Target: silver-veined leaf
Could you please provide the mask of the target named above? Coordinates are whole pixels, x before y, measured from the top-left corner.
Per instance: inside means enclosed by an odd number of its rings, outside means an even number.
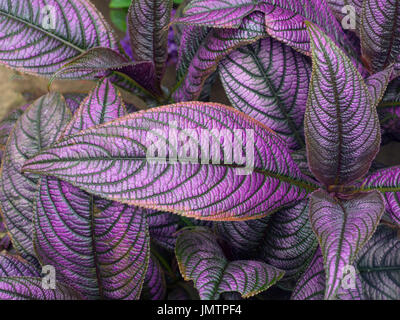
[[[179,217],[168,212],[152,211],[154,212],[148,212],[149,233],[152,241],[158,245],[170,251],[173,251],[175,246],[176,240],[176,233],[179,227]]]
[[[166,28],[170,22],[171,16],[172,1],[168,0],[134,0],[129,8],[128,17],[128,24],[130,40],[133,56],[136,61],[151,61],[154,66],[155,77],[158,86],[160,84],[166,69],[166,62],[168,54],[167,45],[168,29]]]
[[[8,141],[3,160],[0,181],[0,205],[6,226],[11,236],[14,247],[24,258],[33,259],[34,255],[32,244],[32,219],[34,208],[34,204],[39,176],[27,173],[21,173],[22,166],[25,161],[32,157],[44,148],[48,147],[55,142],[61,131],[69,121],[71,114],[62,95],[55,93],[51,93],[42,97],[34,102],[17,121]]]
[[[282,207],[296,202],[304,198],[308,192],[315,190],[316,186],[305,179],[290,157],[288,149],[279,136],[263,125],[232,108],[211,103],[190,102],[166,106],[132,114],[107,124],[83,131],[62,141],[33,158],[26,163],[24,170],[57,177],[83,189],[90,193],[112,200],[162,211],[167,211],[195,218],[209,220],[244,220],[266,216]],[[237,159],[238,151],[242,150],[242,159]],[[178,139],[188,143],[178,145]]]
[[[0,0],[0,63],[23,72],[45,76],[50,76],[71,59],[92,48],[101,46],[116,49],[117,44],[114,36],[106,21],[90,1],[82,0],[20,0],[16,1]]]
[[[375,231],[384,212],[384,205],[382,197],[380,193],[376,191],[355,195],[352,199],[342,200],[333,197],[325,191],[319,189],[311,195],[309,215],[312,227],[318,239],[324,259],[324,265],[326,276],[326,282],[325,299],[335,299],[341,284],[346,266],[352,265],[356,258],[357,254],[371,237]]]
[[[29,263],[20,257],[15,255],[13,255],[6,253],[0,253],[0,277],[18,277],[22,276],[33,277],[40,277],[40,273],[35,266]]]
[[[267,289],[281,279],[284,272],[259,261],[249,260],[244,260],[228,261],[223,251],[219,245],[216,236],[206,229],[199,227],[195,229],[183,231],[178,238],[175,251],[181,273],[185,280],[193,280],[195,286],[202,300],[218,299],[221,293],[228,292],[239,292],[244,299],[255,295]]]
[[[362,11],[362,22],[360,34],[361,36],[361,45],[363,57],[368,64],[371,71],[375,73],[385,69],[393,63],[400,64],[400,3],[396,0],[364,0]]]
[[[245,221],[223,222],[215,222],[216,233],[221,237],[229,244],[229,248],[234,258],[239,259],[249,259],[259,257],[260,246],[265,235],[265,232],[268,225],[269,217],[264,217],[266,218]]]
[[[312,258],[317,245],[317,241],[310,224],[308,212],[308,200],[304,200],[291,207],[283,209],[276,213],[272,216],[265,231],[264,240],[262,244],[261,258],[267,263],[281,270],[285,271],[285,278],[296,278],[300,272],[304,270]]]
[[[308,158],[310,169],[318,180],[326,185],[339,185],[352,183],[367,173],[372,161],[379,150],[380,142],[380,126],[374,102],[362,77],[345,54],[330,38],[314,25],[310,23],[309,27],[312,49],[313,68],[304,123]]]
[[[54,177],[45,177],[41,179],[36,201],[34,224],[35,229],[34,242],[37,255],[42,264],[54,265],[59,280],[68,284],[86,297],[90,298],[121,299],[139,299],[147,267],[149,256],[149,237],[146,212],[138,208],[98,199],[75,187]],[[125,106],[118,91],[112,84],[108,78],[101,80],[79,107],[64,132],[64,136],[71,135],[80,131],[117,118],[126,114]]]
[[[98,199],[75,187],[54,177],[45,177],[41,179],[37,200],[37,204],[34,223],[35,230],[34,239],[35,251],[42,265],[52,265],[56,270],[58,280],[68,284],[84,296],[91,299],[139,299],[147,267],[149,256],[149,237],[146,213],[140,209],[114,202]]]
[[[311,66],[307,58],[285,45],[269,37],[254,44],[239,48],[222,60],[219,67],[220,77],[228,97],[233,106],[257,120],[263,123],[281,135],[291,149],[296,149],[304,146],[304,134],[303,130],[304,116],[307,101],[309,81],[311,70]]]
[[[382,193],[384,198],[385,202],[386,211],[390,217],[394,222],[400,226],[400,169],[399,165],[394,167],[386,168],[378,170],[372,173],[366,177],[361,187],[366,190],[377,190]]]
[[[365,246],[360,253],[357,265],[362,282],[365,295],[367,299],[376,300],[400,300],[400,241],[397,232],[386,227],[380,226],[370,241]]]
[[[323,300],[324,296],[326,280],[323,256],[320,248],[318,247],[311,262],[297,283],[292,293],[291,300]],[[356,272],[354,275],[355,279],[351,279],[352,283],[347,287],[342,285],[338,290],[336,299],[341,300],[360,300],[365,299],[362,287],[361,278],[352,265],[354,271]]]
[[[242,25],[237,29],[213,29],[209,32],[203,29],[206,34],[202,42],[193,56],[188,67],[183,67],[184,75],[182,75],[181,67],[178,68],[178,78],[180,75],[181,83],[174,95],[175,102],[197,100],[202,91],[204,83],[209,76],[214,73],[217,68],[219,61],[236,48],[255,41],[266,36],[263,14],[259,12],[256,12],[244,19]],[[188,58],[180,58],[178,66],[182,63],[186,66]]]
[[[42,285],[42,279],[37,277],[0,277],[0,300],[82,300],[84,298],[68,286],[60,282],[57,282],[55,290],[44,289]]]
[[[144,281],[142,294],[140,299],[149,300],[164,300],[167,290],[165,277],[164,272],[157,258],[153,255],[151,255],[149,261],[148,267]]]

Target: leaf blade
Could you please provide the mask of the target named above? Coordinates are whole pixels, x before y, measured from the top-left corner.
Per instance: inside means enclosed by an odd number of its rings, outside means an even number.
[[[310,86],[304,125],[305,129],[307,152],[310,168],[317,179],[326,185],[339,185],[352,183],[367,173],[372,161],[379,150],[380,140],[380,132],[379,121],[376,110],[371,101],[371,97],[362,77],[341,49],[337,47],[329,37],[321,32],[316,26],[309,24],[312,48],[313,70]]]
[[[371,237],[375,231],[384,212],[384,205],[382,197],[379,192],[373,192],[359,195],[350,200],[333,199],[326,191],[318,190],[311,195],[310,210],[310,219],[312,227],[318,239],[324,259],[324,263],[326,275],[326,284],[325,299],[334,299],[340,287],[341,279],[343,276],[343,268],[348,265],[352,265],[356,258],[357,254]]]
[[[41,0],[12,2],[3,0],[0,3],[0,28],[2,36],[0,43],[0,63],[26,73],[48,77],[56,71],[64,64],[88,49],[99,46],[117,49],[117,44],[112,31],[102,16],[90,2],[83,0],[75,0],[47,1],[45,6]],[[55,29],[45,28],[46,16],[53,21]],[[50,11],[46,10],[46,5],[50,6]]]
[[[206,220],[229,219],[240,220],[265,216],[285,205],[305,197],[306,193],[315,189],[314,185],[304,180],[302,174],[291,159],[287,150],[281,139],[269,129],[231,108],[218,104],[191,102],[157,108],[145,112],[135,113],[105,125],[84,131],[63,141],[26,163],[24,169],[58,177],[94,194],[113,200],[152,209],[157,209]],[[207,158],[201,153],[192,152],[176,162],[174,158],[176,151],[173,141],[175,133],[188,137],[188,127],[192,130],[189,135],[192,141],[193,150],[201,145],[200,137],[204,134],[210,138],[210,129],[218,129],[218,133],[232,133],[231,141],[239,147],[247,140],[249,150],[247,159],[251,159],[251,153],[254,147],[254,166],[247,162],[252,173],[248,175],[240,175],[244,165],[231,165],[222,159],[228,159],[222,152],[210,153],[211,157]],[[168,158],[153,155],[154,134],[170,152],[165,154]],[[112,182],[115,188],[102,188],[106,178],[108,184]],[[222,144],[219,139],[212,138],[212,145]],[[90,183],[86,183],[85,174],[95,179]],[[104,175],[104,170],[111,170],[116,172]],[[119,170],[120,165],[130,170]],[[114,135],[119,127],[121,134]],[[129,181],[130,188],[126,187],[125,181]],[[249,183],[253,186],[249,189],[245,189]],[[73,172],[78,169],[80,177]],[[258,197],[261,191],[265,198]],[[170,125],[171,121],[176,121],[175,125]],[[85,167],[78,167],[86,162]],[[253,131],[254,145],[251,137]],[[248,191],[240,194],[240,190]],[[89,155],[85,151],[88,147]],[[209,198],[212,191],[213,197]]]

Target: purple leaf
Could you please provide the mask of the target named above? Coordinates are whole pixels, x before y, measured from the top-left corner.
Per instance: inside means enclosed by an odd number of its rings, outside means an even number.
[[[263,261],[281,270],[285,271],[285,278],[290,278],[297,277],[300,272],[302,272],[312,258],[314,252],[317,245],[317,240],[310,225],[308,211],[309,209],[307,200],[303,200],[294,206],[280,211],[274,214],[271,218],[265,231],[264,238],[261,249],[261,257]]]
[[[379,170],[367,176],[363,184],[363,189],[370,190],[377,190],[381,192],[384,198],[386,211],[390,216],[392,220],[400,226],[400,166],[397,166]]]
[[[375,300],[400,300],[400,241],[397,232],[386,227],[380,226],[370,241],[364,247],[360,253],[357,265],[362,283],[366,299]]]
[[[144,282],[142,295],[141,298],[145,300],[163,300],[166,295],[166,285],[164,272],[160,265],[157,258],[153,255],[151,255],[149,260],[149,264],[145,278]]]
[[[177,80],[178,82],[185,77],[186,74],[191,62],[199,49],[203,44],[208,34],[210,33],[211,29],[209,28],[194,26],[184,26],[186,27],[182,30],[182,34],[180,39],[178,52],[177,73]]]
[[[366,79],[366,84],[368,87],[370,94],[372,98],[372,103],[374,107],[377,107],[384,95],[389,82],[393,71],[393,67],[389,67],[384,70],[372,75]]]
[[[34,200],[38,189],[37,185],[39,176],[35,175],[21,173],[21,169],[23,164],[27,159],[32,157],[42,149],[48,147],[55,142],[59,134],[68,122],[71,116],[64,99],[60,94],[55,93],[51,93],[42,97],[34,102],[17,121],[8,141],[5,152],[0,180],[0,190],[1,210],[4,215],[4,220],[11,236],[14,247],[24,258],[30,259],[34,254],[32,244],[32,219]]]
[[[384,205],[382,197],[380,193],[376,191],[355,195],[352,199],[346,200],[340,200],[329,195],[326,191],[318,190],[311,195],[310,208],[310,219],[312,227],[318,239],[324,259],[324,263],[326,275],[326,284],[325,299],[334,299],[338,292],[345,267],[353,264],[357,254],[374,233],[384,212]]]
[[[73,58],[93,47],[100,47],[117,48],[117,44],[112,31],[102,16],[90,2],[85,0],[24,0],[16,1],[0,0],[0,63],[26,73],[42,75],[48,77]]]
[[[310,169],[318,180],[326,185],[339,185],[351,183],[364,176],[368,171],[372,161],[379,150],[380,142],[380,134],[379,119],[371,97],[362,77],[341,49],[336,46],[330,38],[319,30],[315,25],[309,24],[312,48],[313,72],[309,92],[309,96],[305,118],[305,132],[308,158]]]
[[[35,227],[36,233],[34,239],[35,246],[38,257],[44,264],[50,264],[55,267],[60,280],[67,283],[88,298],[124,299],[139,299],[149,256],[149,239],[146,212],[140,209],[104,200],[100,200],[73,186],[54,177],[44,177],[40,182],[35,219]],[[125,115],[126,111],[119,92],[108,79],[102,79],[83,102],[66,128],[64,136],[72,135],[81,131]],[[54,232],[56,237],[48,236]]]
[[[358,34],[362,12],[362,6],[363,0],[326,0],[327,3],[338,20],[341,21],[350,13],[348,10],[345,10],[345,6],[350,6],[354,7],[354,10],[356,22],[356,30],[354,30],[350,29],[350,30],[355,32]]]
[[[348,40],[347,37],[324,1],[316,0],[270,0],[266,4],[261,6],[261,10],[265,13],[267,31],[272,37],[281,41],[299,51],[309,56],[310,52],[309,35],[306,26],[305,21],[310,21],[318,26],[333,39],[343,46],[351,48],[351,44]]]
[[[221,293],[234,291],[240,293],[244,299],[255,295],[267,289],[281,279],[283,272],[262,262],[247,260],[228,261],[218,243],[216,236],[204,228],[198,227],[196,229],[183,231],[178,238],[175,251],[181,273],[185,280],[192,280],[199,293],[201,300],[218,299]]]
[[[87,96],[86,94],[72,93],[68,93],[63,95],[67,104],[72,114],[76,113],[75,112],[79,107],[82,102]]]
[[[183,17],[176,19],[175,22],[192,25],[203,26],[210,26],[218,28],[238,28],[241,24],[243,19],[258,8],[258,1],[246,0],[235,0],[231,1],[215,0],[192,0],[185,8],[183,12]]]
[[[72,289],[61,282],[56,282],[56,290],[47,290],[42,288],[42,279],[35,277],[11,277],[1,278],[0,276],[0,300],[81,300],[84,298]]]
[[[316,184],[320,184],[316,181],[315,181],[314,177],[309,167],[307,157],[307,153],[305,148],[303,149],[302,149],[291,152],[291,156],[294,161],[304,175],[313,180]]]
[[[114,83],[135,93],[145,92],[149,91],[153,93],[159,91],[154,86],[154,73],[150,72],[154,68],[152,62],[131,62],[123,55],[111,49],[98,47],[91,49],[75,58],[60,69],[51,77],[51,82],[57,78],[82,79],[95,80],[107,75],[113,70],[112,79]]]
[[[0,278],[9,277],[24,277],[22,276],[31,277],[40,277],[40,274],[36,268],[32,265],[18,256],[7,254],[2,253],[0,256]]]
[[[296,285],[295,289],[293,291],[291,299],[294,300],[323,300],[324,298],[325,285],[326,281],[323,258],[320,247],[318,247],[311,262],[302,276]],[[346,289],[341,286],[338,290],[337,299],[342,300],[360,300],[364,299],[361,281],[359,274],[356,274],[355,284],[355,288]]]
[[[360,34],[361,36],[361,45],[363,57],[368,64],[371,71],[375,73],[380,71],[386,68],[394,62],[400,63],[400,35],[400,3],[396,0],[364,0],[362,14],[362,22]]]
[[[311,262],[298,282],[292,293],[291,300],[323,300],[324,296],[325,287],[326,279],[325,275],[323,258],[322,253],[319,246],[315,253]]]
[[[216,69],[220,60],[236,48],[255,41],[266,36],[263,15],[259,11],[244,19],[242,25],[237,29],[214,29],[209,32],[200,45],[190,61],[190,65],[183,70],[187,70],[183,77],[180,68],[180,63],[187,63],[187,57],[184,61],[181,57],[178,63],[178,77],[181,73],[182,83],[175,93],[174,98],[177,102],[194,100],[198,99],[203,87],[205,81]],[[186,40],[190,41],[190,38]]]
[[[315,190],[316,186],[304,179],[300,171],[290,157],[289,152],[282,140],[273,131],[234,109],[223,105],[208,103],[190,102],[166,106],[136,113],[104,125],[84,131],[74,136],[65,139],[27,162],[24,168],[26,171],[55,176],[85,190],[90,193],[115,201],[207,220],[244,220],[266,216],[282,207],[296,202],[304,198],[308,192]],[[235,149],[246,151],[242,158],[229,156]],[[185,146],[179,145],[173,141],[187,141],[190,136],[189,142]],[[226,139],[221,144],[221,135]],[[196,152],[200,147],[202,152]],[[232,149],[228,150],[230,144]]]
[[[168,31],[167,27],[171,18],[172,1],[166,0],[155,0],[151,1],[145,0],[134,0],[130,6],[128,14],[128,24],[130,40],[134,61],[151,61],[154,66],[156,85],[160,85],[162,79],[166,68],[166,62],[168,55],[167,45],[168,37]]]
[[[148,217],[149,231],[152,242],[154,242],[160,246],[170,251],[174,250],[176,239],[176,232],[178,231],[179,225],[178,226],[179,219],[177,216],[172,214],[168,212],[161,212],[156,211],[148,213]]]
[[[259,256],[260,247],[266,231],[269,219],[269,217],[264,217],[266,218],[245,221],[223,222],[216,222],[215,227],[217,234],[225,240],[229,244],[229,248],[232,252],[233,257],[240,259],[254,258]]]
[[[219,69],[221,79],[228,97],[233,106],[255,119],[263,123],[281,135],[291,149],[297,149],[304,146],[303,125],[308,92],[309,80],[311,72],[311,66],[307,58],[289,47],[271,38],[266,38],[254,44],[239,48],[220,62]]]
[[[100,200],[69,184],[52,177],[44,177],[41,181],[37,201],[37,205],[35,217],[35,234],[34,243],[39,260],[44,264],[53,265],[57,272],[58,279],[68,284],[87,298],[124,299],[138,299],[141,291],[149,256],[149,240],[146,214],[142,210],[114,202]]]
[[[97,86],[94,88],[84,100],[74,114],[72,119],[65,130],[63,136],[67,136],[75,134],[81,131],[109,121],[114,120],[127,114],[127,112],[120,93],[110,81],[109,79],[105,78],[98,82]]]

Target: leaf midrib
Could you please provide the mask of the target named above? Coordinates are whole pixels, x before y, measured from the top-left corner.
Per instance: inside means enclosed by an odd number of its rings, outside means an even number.
[[[168,163],[169,165],[179,163],[191,163],[204,165],[219,166],[236,169],[245,168],[247,167],[243,166],[234,164],[214,164],[211,159],[209,163],[199,163],[199,159],[189,159],[191,158],[184,159],[186,162],[182,162],[180,158],[178,162],[169,163],[169,159],[151,158],[145,156],[141,157],[127,157],[115,157],[111,158],[101,157],[87,157],[76,159],[52,159],[50,162],[53,163],[91,161],[106,161],[104,160],[113,161],[146,161],[150,160],[155,162],[159,160],[158,162]],[[309,193],[317,190],[319,186],[309,181],[295,179],[288,176],[273,172],[269,170],[262,169],[256,168],[252,168],[252,171],[269,177],[278,179],[279,180],[301,188],[305,190]],[[44,172],[40,170],[30,169],[24,169],[23,167],[22,171],[23,171],[45,175],[49,174],[48,172]],[[41,164],[48,164],[49,161],[44,160],[42,161],[37,161],[32,164],[36,165]],[[51,174],[57,174],[55,171]]]

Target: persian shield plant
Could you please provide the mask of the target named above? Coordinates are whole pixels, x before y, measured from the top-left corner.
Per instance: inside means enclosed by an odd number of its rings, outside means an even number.
[[[400,7],[396,1],[238,0],[184,0],[172,15],[173,1],[159,0],[112,1],[112,6],[126,7],[128,41],[121,44],[100,12],[88,0],[10,1],[0,0],[0,63],[19,72],[49,78],[49,93],[11,113],[0,125],[1,162],[0,191],[1,224],[0,229],[0,299],[237,299],[248,298],[271,299],[268,289],[273,287],[280,293],[271,298],[364,300],[369,299],[400,299],[400,169],[375,162],[381,146],[398,135],[400,55]],[[93,88],[86,96],[53,92],[53,80],[93,80]],[[169,48],[168,31],[171,26],[178,49],[175,85],[165,84]],[[212,101],[216,81],[220,81],[231,106]],[[342,20],[348,18],[340,8],[354,6],[355,30],[345,30]],[[51,269],[55,279],[43,281],[43,270]],[[126,102],[134,95],[138,105]]]

